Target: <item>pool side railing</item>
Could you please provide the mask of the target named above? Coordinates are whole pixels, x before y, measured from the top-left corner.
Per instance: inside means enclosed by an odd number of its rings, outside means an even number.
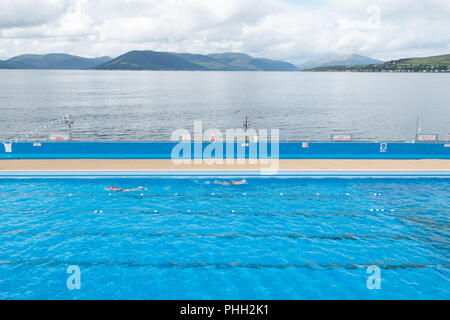
[[[160,132],[145,132],[145,134],[123,134],[85,133],[74,133],[71,139],[63,140],[66,142],[146,142],[174,142],[169,135],[165,135]],[[43,133],[0,133],[0,142],[60,142],[62,141],[52,139],[50,134]],[[416,137],[391,139],[393,138],[379,136],[373,137],[351,135],[351,140],[341,142],[364,142],[409,143],[417,142]],[[321,139],[313,138],[296,134],[284,134],[280,133],[276,141],[281,142],[339,142],[341,141],[334,141],[328,135]],[[450,134],[446,135],[436,135],[437,139],[429,142],[442,142],[440,143],[450,142]],[[61,136],[67,137],[67,133],[60,133]],[[272,141],[270,135],[267,139],[268,143]],[[209,139],[203,139],[202,142],[209,142]]]
[[[115,142],[111,141],[83,142],[69,141],[71,142],[6,142],[0,143],[0,159],[174,159],[174,149],[181,144],[187,148],[182,150],[180,158],[187,159],[209,158],[214,159],[232,158],[283,159],[450,159],[450,143],[440,142],[420,143],[386,142],[287,142],[260,144],[262,143],[234,143],[204,142],[200,143],[186,142]],[[190,154],[184,154],[187,149]],[[212,147],[214,152],[209,152]]]

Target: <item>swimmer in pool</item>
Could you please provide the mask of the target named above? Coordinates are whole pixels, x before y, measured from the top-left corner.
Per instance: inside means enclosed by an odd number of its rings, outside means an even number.
[[[105,190],[121,192],[139,191],[140,191],[144,188],[142,186],[138,187],[139,188],[129,189],[121,188],[117,188],[113,186],[108,187],[110,188],[105,188]]]
[[[221,181],[215,180],[214,182],[215,184],[228,185],[238,185],[247,184],[247,182],[244,178],[243,180],[233,181]]]

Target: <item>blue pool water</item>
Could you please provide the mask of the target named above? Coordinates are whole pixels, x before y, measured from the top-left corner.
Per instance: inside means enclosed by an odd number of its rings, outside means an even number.
[[[297,299],[450,299],[449,179],[330,179],[273,178],[249,178],[246,185],[228,186],[213,184],[214,178],[22,179],[1,180],[0,187],[0,299]],[[81,289],[68,290],[66,269],[71,265],[79,266],[81,273]],[[368,265],[377,265],[381,271],[381,289],[367,289]],[[144,186],[143,192],[120,193],[103,190],[110,185],[129,188]]]

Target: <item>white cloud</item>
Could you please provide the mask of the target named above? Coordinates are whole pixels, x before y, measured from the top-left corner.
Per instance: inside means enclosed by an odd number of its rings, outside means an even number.
[[[63,1],[53,0],[32,0],[34,1],[26,0],[0,0],[0,29],[15,27],[31,27],[47,23],[59,18],[65,11],[68,6],[70,1],[62,0]]]
[[[356,52],[384,59],[397,58],[405,56],[448,53],[450,42],[450,18],[450,2],[446,0],[401,0],[397,1],[383,0],[329,0],[320,4],[266,0],[88,0],[0,0],[0,59],[28,52],[44,53],[49,52],[64,52],[90,56],[108,55],[115,56],[133,49],[145,49],[204,53],[230,51],[242,51],[253,55],[299,62],[309,58]]]

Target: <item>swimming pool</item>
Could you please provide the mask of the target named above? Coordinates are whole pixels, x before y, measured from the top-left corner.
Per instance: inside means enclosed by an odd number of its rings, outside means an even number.
[[[0,299],[450,299],[450,245],[449,240],[450,178],[309,178],[249,177],[245,185],[230,186],[213,184],[216,177],[166,177],[104,178],[45,178],[1,179],[0,187]],[[79,266],[81,273],[81,289],[69,290],[66,285],[69,265]],[[381,289],[368,290],[368,265],[378,266],[381,271]],[[105,191],[111,185],[127,188],[144,187],[143,191],[126,193]]]

